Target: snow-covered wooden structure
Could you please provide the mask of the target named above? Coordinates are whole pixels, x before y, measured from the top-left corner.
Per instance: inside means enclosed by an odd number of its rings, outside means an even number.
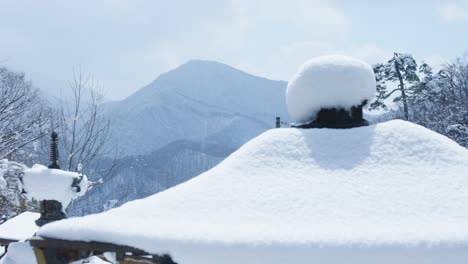
[[[468,259],[467,243],[468,239],[468,151],[445,137],[413,124],[402,121],[392,121],[387,123],[346,130],[318,129],[278,129],[269,131],[249,142],[213,169],[183,184],[147,198],[127,203],[121,207],[100,214],[65,220],[49,224],[39,230],[38,237],[71,241],[93,241],[131,246],[153,254],[170,253],[177,263],[283,263],[285,258],[294,263],[340,263],[339,260],[367,260],[360,263],[412,263],[417,259],[431,258],[433,263],[444,263],[448,259]]]
[[[32,237],[38,229],[34,221],[39,217],[39,213],[29,212],[24,212],[8,220],[0,225],[0,245],[4,246],[5,245]]]
[[[19,241],[27,239],[33,236],[38,229],[37,225],[35,224],[35,220],[39,217],[39,213],[29,212],[24,212],[6,221],[0,225],[0,263],[5,264],[9,264],[3,260],[4,256],[6,255],[11,244],[14,244]]]
[[[135,251],[135,255],[154,254],[153,262],[158,264],[157,256],[168,253],[178,263],[202,264],[301,263],[457,263],[468,259],[468,151],[446,137],[409,122],[396,120],[388,122],[349,129],[304,129],[290,128],[269,130],[247,143],[214,168],[180,185],[141,200],[132,201],[120,207],[98,214],[58,221],[43,226],[29,243],[43,252],[53,249],[57,252],[69,252],[74,247],[90,251],[117,251],[119,260],[132,256],[125,253]],[[344,68],[366,67],[346,59],[334,57],[320,60],[320,69],[335,78],[345,75],[346,89],[357,91],[364,85],[372,85],[367,72],[353,80],[354,75]],[[296,121],[306,123],[313,120],[321,108],[314,103],[312,108],[305,103],[298,113]],[[355,97],[356,101],[337,102],[336,107],[350,108],[368,98],[367,91]],[[312,67],[303,71],[304,76],[311,74]],[[327,89],[327,83],[323,82],[320,89]],[[322,108],[334,107],[327,102]]]

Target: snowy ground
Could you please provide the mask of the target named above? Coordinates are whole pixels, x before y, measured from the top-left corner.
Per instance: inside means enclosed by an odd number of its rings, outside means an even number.
[[[313,260],[329,263],[355,262],[366,263],[445,263],[468,258],[467,244],[468,240],[468,151],[447,138],[424,128],[404,121],[392,121],[381,124],[353,129],[278,129],[270,130],[249,142],[213,169],[185,183],[145,199],[134,201],[100,214],[66,220],[46,225],[38,231],[39,236],[63,239],[120,243],[136,247],[152,253],[170,253],[176,261],[183,263],[280,263],[288,262],[307,263]]]

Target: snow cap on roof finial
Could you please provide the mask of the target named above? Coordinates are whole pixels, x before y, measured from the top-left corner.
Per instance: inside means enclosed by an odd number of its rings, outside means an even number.
[[[370,99],[374,96],[376,89],[376,83],[374,73],[372,67],[363,61],[348,57],[339,55],[317,57],[312,59],[303,64],[289,82],[286,91],[286,100],[288,110],[292,118],[299,123],[306,123],[314,120],[321,109],[332,109],[332,108],[349,110],[354,106],[360,106],[365,101]]]

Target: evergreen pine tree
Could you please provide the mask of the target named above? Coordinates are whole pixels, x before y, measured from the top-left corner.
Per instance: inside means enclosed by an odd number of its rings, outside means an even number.
[[[394,102],[401,102],[405,119],[409,121],[409,112],[408,97],[411,95],[408,86],[412,86],[420,81],[417,73],[417,63],[410,54],[400,53],[395,52],[393,57],[385,64],[376,64],[374,67],[374,71],[377,83],[377,95],[374,101],[370,105],[370,109],[387,108],[385,101],[387,99],[396,92],[400,94],[393,99]],[[388,91],[387,83],[397,83],[397,87],[390,91]]]

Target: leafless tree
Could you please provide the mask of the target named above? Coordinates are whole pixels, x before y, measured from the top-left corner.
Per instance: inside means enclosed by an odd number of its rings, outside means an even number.
[[[11,71],[4,67],[0,67],[0,159],[8,158],[32,142],[37,140],[44,136],[47,132],[46,127],[51,115],[51,109],[40,97],[38,90],[32,87],[31,82],[26,79],[24,73],[16,73]]]
[[[70,103],[63,102],[60,108],[60,113],[59,124],[53,125],[58,127],[62,149],[62,168],[71,171],[80,171],[79,165],[82,164],[84,169],[84,173],[92,177],[97,175],[101,178],[105,179],[111,177],[115,172],[117,166],[118,154],[115,147],[109,142],[110,130],[110,119],[106,116],[103,105],[104,101],[102,91],[89,75],[85,75],[80,71],[74,71],[72,80],[70,83],[70,88],[72,92],[72,97]],[[103,164],[101,160],[105,158],[109,159],[113,162]]]

